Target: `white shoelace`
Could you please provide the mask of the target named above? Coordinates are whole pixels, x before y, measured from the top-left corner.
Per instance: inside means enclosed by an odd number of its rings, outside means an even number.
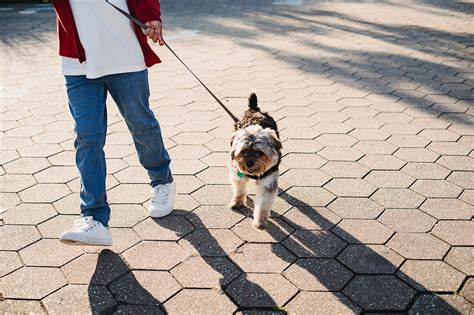
[[[78,231],[88,231],[95,227],[97,225],[95,224],[94,223],[93,218],[90,216],[86,217],[83,217],[74,221],[73,223],[74,225],[72,229]]]
[[[155,192],[156,191],[153,197],[153,201],[156,201],[162,204],[166,204],[168,201],[168,187],[165,185],[159,185],[154,188]]]

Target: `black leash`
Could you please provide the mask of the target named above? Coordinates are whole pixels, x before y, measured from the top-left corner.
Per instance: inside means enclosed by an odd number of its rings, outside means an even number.
[[[169,50],[181,63],[198,81],[208,92],[221,106],[229,115],[234,121],[234,122],[238,122],[239,121],[231,112],[221,101],[197,76],[181,59],[165,41],[163,40],[164,44]],[[125,16],[138,26],[145,30],[147,30],[149,27],[143,23],[135,17],[124,11],[118,7],[113,4],[108,1],[110,0],[105,0],[105,1]]]

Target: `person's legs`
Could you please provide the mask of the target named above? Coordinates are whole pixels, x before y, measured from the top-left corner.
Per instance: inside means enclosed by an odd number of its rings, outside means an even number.
[[[165,147],[163,140],[159,123],[149,105],[149,97],[148,72],[145,68],[143,71],[111,75],[104,77],[107,89],[116,103],[132,135],[140,162],[149,174],[151,186],[154,187],[161,184],[171,183],[173,179],[170,168],[171,159]]]
[[[81,206],[81,216],[84,217],[92,216],[94,220],[101,222],[104,226],[108,226],[110,211],[106,196],[106,168],[105,155],[103,149],[105,142],[107,123],[106,100],[107,93],[103,79],[89,79],[83,76],[65,76],[69,108],[75,124],[74,129],[76,136],[74,144],[76,152],[76,164],[80,174],[80,178],[81,188],[80,192]]]

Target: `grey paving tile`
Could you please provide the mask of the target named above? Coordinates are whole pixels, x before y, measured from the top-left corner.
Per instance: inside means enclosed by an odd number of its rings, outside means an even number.
[[[465,300],[461,297],[456,295],[448,295],[428,294],[424,294],[419,296],[409,311],[409,314],[417,314],[427,312],[427,313],[436,312],[443,312],[450,313],[457,312],[461,314],[467,314],[472,310],[472,306]]]
[[[298,292],[297,288],[282,276],[278,274],[262,274],[250,273],[248,274],[243,274],[235,280],[226,288],[226,292],[236,301],[239,306],[244,308],[255,307],[262,307],[273,308],[279,305],[283,305],[294,295]]]
[[[244,272],[256,272],[277,273],[281,272],[293,262],[297,258],[289,252],[284,247],[279,244],[257,244],[247,243],[229,256]],[[274,258],[278,257],[278,259]]]
[[[404,261],[403,257],[394,252],[384,245],[354,245],[352,244],[345,248],[343,252],[338,255],[337,259],[354,272],[360,274],[393,274]]]
[[[232,301],[223,293],[216,290],[208,289],[209,290],[188,289],[184,289],[174,296],[164,304],[164,308],[170,313],[179,314],[195,314],[211,312],[212,313],[230,313],[236,310],[236,307]]]
[[[343,219],[333,230],[333,232],[349,243],[379,244],[383,244],[393,235],[393,231],[379,222],[375,220],[346,219],[345,219]]]
[[[317,309],[321,310],[321,314],[329,314],[333,313],[342,314],[349,314],[360,313],[361,309],[357,305],[350,301],[347,297],[340,293],[326,292],[301,292],[285,306],[285,309],[292,313],[299,314],[308,314]]]
[[[283,245],[300,258],[334,258],[348,244],[336,236],[332,232],[326,231],[318,231],[298,230],[282,242]]]
[[[448,244],[429,234],[421,233],[411,233],[397,232],[390,240],[387,244],[387,246],[407,259],[442,259],[448,251],[450,247]]]
[[[437,220],[421,211],[417,209],[387,209],[377,220],[389,227],[393,230],[399,232],[426,232],[430,231],[433,226],[437,223]]]
[[[35,226],[12,225],[4,225],[0,227],[0,250],[12,250],[16,251],[21,249],[35,242],[40,239],[40,235],[37,230]]]
[[[444,259],[444,261],[453,266],[464,273],[469,276],[474,275],[474,262],[472,258],[474,254],[474,248],[470,247],[452,247],[448,254]]]
[[[432,229],[432,234],[452,245],[461,246],[474,246],[474,221],[441,221]]]

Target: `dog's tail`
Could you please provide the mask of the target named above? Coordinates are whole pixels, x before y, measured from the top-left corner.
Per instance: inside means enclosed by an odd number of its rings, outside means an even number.
[[[258,106],[258,102],[257,97],[255,92],[252,92],[249,97],[249,102],[248,107],[249,105],[250,110],[255,111],[260,111],[259,107]]]

